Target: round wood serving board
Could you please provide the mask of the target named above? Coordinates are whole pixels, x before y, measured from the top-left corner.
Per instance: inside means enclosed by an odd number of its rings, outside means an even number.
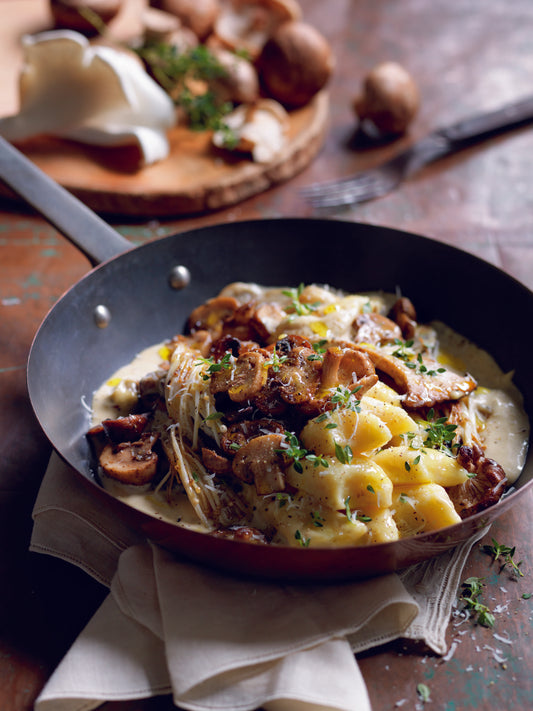
[[[47,174],[74,194],[96,212],[136,216],[174,216],[214,210],[231,205],[261,192],[275,184],[289,179],[308,165],[322,145],[326,129],[329,105],[327,92],[323,90],[305,107],[289,112],[288,143],[281,154],[269,164],[257,164],[246,158],[218,151],[211,146],[211,132],[194,132],[179,126],[170,131],[171,152],[169,158],[139,170],[137,148],[101,148],[48,137],[35,138],[18,147]],[[42,3],[24,1],[16,3],[16,21],[6,22],[0,30],[0,115],[7,115],[6,108],[12,109],[14,92],[20,65],[17,55],[20,34],[24,31],[36,31],[40,20],[44,19]],[[12,196],[8,188],[0,183],[0,194]],[[15,9],[13,0],[7,0],[6,4]],[[38,8],[41,15],[30,14]]]

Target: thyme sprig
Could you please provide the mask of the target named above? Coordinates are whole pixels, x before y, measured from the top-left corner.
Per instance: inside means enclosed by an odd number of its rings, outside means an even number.
[[[200,357],[195,361],[195,365],[200,366],[207,366],[206,370],[201,374],[202,380],[208,380],[215,373],[225,369],[229,369],[233,366],[231,353],[227,352],[217,363],[211,355],[209,358]]]
[[[231,141],[231,132],[223,118],[234,108],[230,102],[221,100],[212,89],[212,82],[227,75],[227,71],[205,45],[199,45],[181,53],[175,46],[162,42],[147,42],[135,50],[156,82],[170,95],[175,104],[185,112],[191,130],[221,130],[228,133],[228,141]]]
[[[473,612],[476,622],[481,625],[487,627],[493,627],[495,622],[495,618],[488,606],[481,602],[479,598],[485,585],[483,578],[475,577],[468,577],[462,584],[462,594],[460,599],[465,605],[465,607]]]
[[[460,445],[456,442],[454,442],[457,426],[449,423],[446,417],[435,418],[435,413],[432,407],[428,412],[427,418],[426,437],[423,443],[424,446],[439,450],[451,456],[455,456],[456,452]]]
[[[309,315],[317,309],[319,305],[319,301],[312,304],[301,301],[302,294],[305,287],[304,283],[300,283],[298,287],[285,290],[282,291],[283,295],[287,296],[291,300],[291,304],[290,308],[294,311],[294,315],[301,316]]]
[[[297,436],[293,433],[289,432],[285,432],[285,446],[276,450],[276,452],[292,460],[292,466],[299,474],[303,473],[302,460],[310,461],[316,467],[329,468],[329,461],[324,457],[313,453],[302,447]]]
[[[516,547],[510,547],[504,544],[500,544],[492,537],[492,545],[486,544],[482,546],[482,551],[492,556],[494,562],[500,561],[500,573],[508,566],[510,567],[512,575],[523,578],[524,574],[520,568],[522,561],[516,563],[514,559]]]

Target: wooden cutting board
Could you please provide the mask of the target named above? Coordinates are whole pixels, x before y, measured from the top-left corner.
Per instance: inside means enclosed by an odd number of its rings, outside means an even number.
[[[308,165],[320,149],[325,135],[329,105],[325,89],[303,108],[289,112],[288,144],[282,153],[269,164],[256,164],[249,160],[218,151],[211,146],[211,135],[207,132],[193,132],[184,127],[175,127],[170,133],[171,152],[167,159],[139,170],[137,151],[132,148],[97,148],[43,136],[18,147],[45,172],[97,212],[136,216],[175,216],[214,210],[231,205],[261,192],[276,184],[289,179]],[[17,79],[20,68],[20,34],[45,29],[50,26],[47,5],[41,0],[3,0],[0,28],[0,116],[15,113],[18,106]],[[0,183],[0,194],[12,195],[8,189]]]

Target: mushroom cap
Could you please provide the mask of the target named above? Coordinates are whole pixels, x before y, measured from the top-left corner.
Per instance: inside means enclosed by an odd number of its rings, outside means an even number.
[[[50,8],[54,22],[55,27],[59,29],[69,29],[76,30],[85,34],[93,34],[97,33],[97,29],[84,15],[82,11],[87,10],[97,15],[104,24],[110,22],[119,12],[123,4],[124,0],[50,0]]]
[[[255,103],[259,96],[259,80],[257,71],[253,64],[246,59],[226,50],[219,48],[213,48],[212,53],[225,70],[225,75],[212,81],[211,87],[220,99],[236,103]]]
[[[233,0],[224,4],[214,26],[213,37],[209,39],[213,42],[218,41],[221,45],[233,50],[245,50],[253,61],[257,58],[268,39],[280,24],[290,20],[298,20],[301,16],[301,8],[296,0]]]
[[[159,0],[151,4],[162,10],[174,15],[180,20],[183,25],[193,31],[199,40],[204,40],[212,31],[216,20],[220,11],[220,4],[219,0]]]
[[[414,80],[406,69],[396,62],[388,61],[376,65],[365,78],[362,93],[355,98],[353,106],[356,113],[361,121],[370,120],[379,132],[385,134],[395,134],[404,132],[418,111],[420,102],[419,91]]]
[[[302,106],[309,102],[314,95],[324,87],[331,75],[334,65],[334,60],[331,48],[324,36],[315,28],[309,24],[301,21],[284,22],[266,43],[260,56],[258,62],[260,76],[270,96],[285,105],[295,107]]]

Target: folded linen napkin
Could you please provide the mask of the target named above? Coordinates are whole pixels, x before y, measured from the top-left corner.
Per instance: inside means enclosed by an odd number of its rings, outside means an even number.
[[[53,454],[34,508],[34,526],[30,549],[62,558],[78,566],[111,589],[108,596],[76,640],[37,699],[35,711],[89,711],[109,700],[125,700],[172,693],[175,705],[194,711],[249,711],[261,706],[269,711],[339,710],[344,711],[370,711],[369,697],[353,653],[402,637],[424,640],[437,654],[446,652],[445,633],[463,566],[474,540],[429,562],[411,567],[398,575],[390,574],[369,581],[323,586],[301,586],[243,580],[183,560],[148,542],[102,508],[88,490],[57,456]]]

